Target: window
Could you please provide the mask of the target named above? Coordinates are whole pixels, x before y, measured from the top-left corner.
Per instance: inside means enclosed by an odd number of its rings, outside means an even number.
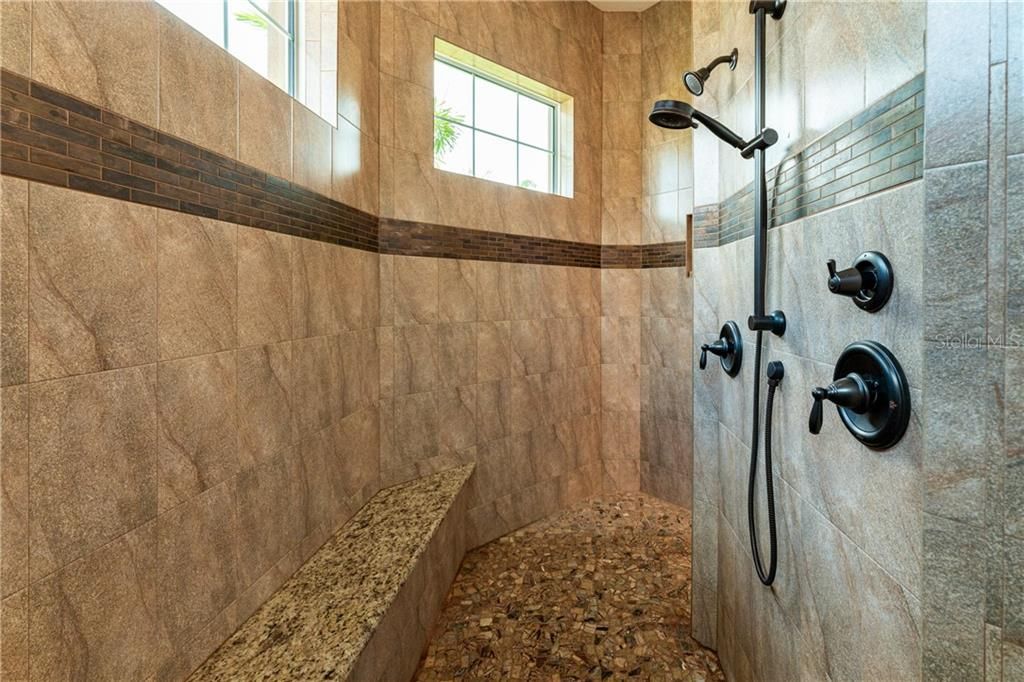
[[[162,5],[251,68],[333,124],[336,116],[336,56],[337,7],[335,2],[327,0],[158,0]]]
[[[571,195],[566,177],[571,177],[570,161],[571,138],[567,140],[565,132],[569,98],[565,95],[438,39],[435,43],[434,79],[434,166],[439,169],[544,192]]]

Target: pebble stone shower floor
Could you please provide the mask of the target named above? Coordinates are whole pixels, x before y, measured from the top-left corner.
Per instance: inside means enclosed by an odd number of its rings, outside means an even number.
[[[688,511],[637,492],[612,499],[595,499],[512,533],[467,554],[452,587],[417,675],[416,680],[590,680],[613,679],[662,680],[725,680],[716,655],[690,637],[691,546],[690,517]]]

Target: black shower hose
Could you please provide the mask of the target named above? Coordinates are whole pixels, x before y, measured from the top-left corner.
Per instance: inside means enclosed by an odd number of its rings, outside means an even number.
[[[774,582],[777,566],[777,541],[771,453],[771,433],[773,401],[777,382],[769,382],[766,400],[765,433],[765,463],[770,549],[768,569],[766,573],[760,554],[755,516],[755,501],[757,466],[758,462],[761,353],[762,349],[762,331],[757,331],[754,366],[753,417],[748,492],[748,525],[752,555],[756,571],[760,580],[764,585],[769,586]]]

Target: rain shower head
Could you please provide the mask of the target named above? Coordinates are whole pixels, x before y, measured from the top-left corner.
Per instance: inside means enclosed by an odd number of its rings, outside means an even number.
[[[728,62],[730,70],[735,70],[738,58],[738,52],[735,47],[730,54],[721,56],[715,59],[705,67],[692,71],[686,72],[683,77],[683,81],[687,89],[695,96],[700,96],[704,90],[704,85],[713,70],[719,65]]]

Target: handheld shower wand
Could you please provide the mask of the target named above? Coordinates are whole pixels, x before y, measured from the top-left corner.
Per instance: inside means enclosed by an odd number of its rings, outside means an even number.
[[[677,129],[698,128],[698,122],[726,143],[739,150],[742,157],[750,159],[758,150],[763,150],[777,142],[778,138],[777,132],[770,128],[760,129],[759,134],[747,142],[722,123],[698,110],[687,103],[675,100],[660,100],[655,102],[649,117],[650,122],[662,128]]]

